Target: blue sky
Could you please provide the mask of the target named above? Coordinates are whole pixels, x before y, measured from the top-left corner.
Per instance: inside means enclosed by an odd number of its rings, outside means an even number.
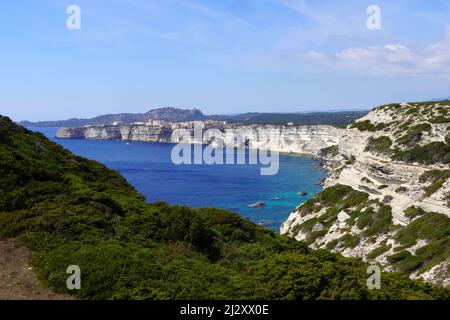
[[[450,95],[450,0],[341,0],[141,0],[70,0],[17,0],[3,1],[0,7],[0,112],[17,120],[50,120],[74,117],[89,117],[106,113],[143,112],[156,107],[170,106],[186,108],[199,108],[208,114],[219,113],[312,111],[346,109],[367,109],[383,103],[446,97]],[[373,3],[381,8],[381,30],[368,30],[366,8]],[[72,3],[81,8],[81,30],[68,30],[66,9]]]

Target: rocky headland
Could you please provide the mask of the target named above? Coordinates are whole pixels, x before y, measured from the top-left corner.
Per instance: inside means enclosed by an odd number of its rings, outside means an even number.
[[[329,174],[324,183],[324,191],[294,210],[281,228],[281,232],[301,241],[305,241],[313,248],[325,248],[350,257],[359,257],[368,262],[382,265],[386,270],[407,272],[413,278],[422,278],[428,282],[450,286],[449,266],[450,254],[450,130],[450,101],[426,103],[407,103],[382,106],[375,109],[366,116],[350,125],[340,137],[338,145],[322,150],[321,155]]]
[[[318,155],[321,149],[337,145],[344,130],[333,126],[323,125],[304,126],[288,125],[249,125],[231,124],[221,121],[211,121],[167,122],[155,120],[151,120],[146,123],[137,123],[121,125],[103,125],[72,128],[63,128],[58,131],[56,137],[64,139],[85,139],[118,140],[169,143],[179,143],[177,136],[172,133],[177,129],[187,130],[192,138],[184,143],[202,143],[206,144],[211,142],[207,135],[203,134],[206,130],[215,129],[223,132],[230,130],[237,132],[242,136],[246,148],[276,151],[280,152]],[[196,141],[194,137],[194,125],[200,125],[202,129],[202,141]],[[236,140],[229,140],[225,138],[223,144],[241,147]]]

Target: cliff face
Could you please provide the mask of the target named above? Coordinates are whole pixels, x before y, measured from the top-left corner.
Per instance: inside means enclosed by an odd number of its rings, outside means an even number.
[[[291,126],[257,125],[248,126],[238,125],[226,125],[221,122],[202,122],[202,139],[201,143],[209,143],[210,139],[204,134],[207,129],[216,129],[224,133],[227,130],[240,133],[249,148],[256,148],[281,152],[310,154],[317,155],[321,149],[332,146],[337,144],[344,130],[335,127],[318,125],[316,126]],[[194,122],[188,122],[184,123],[165,123],[158,125],[151,125],[137,124],[118,126],[92,126],[81,128],[63,128],[57,132],[57,138],[72,139],[93,139],[139,141],[146,142],[179,143],[179,141],[172,135],[175,129],[183,129],[190,133],[191,138],[184,142],[189,143],[197,143],[200,141],[194,141]],[[225,145],[231,145],[235,146],[238,144],[225,136],[224,141]],[[258,138],[253,140],[255,132]]]
[[[337,146],[323,150],[322,156],[330,173],[325,182],[325,190],[315,198],[295,209],[281,228],[281,232],[308,243],[312,248],[327,248],[347,256],[356,257],[383,265],[386,269],[407,272],[413,278],[421,277],[430,282],[450,285],[449,267],[450,245],[450,164],[449,128],[450,102],[390,105],[377,108],[345,130]]]

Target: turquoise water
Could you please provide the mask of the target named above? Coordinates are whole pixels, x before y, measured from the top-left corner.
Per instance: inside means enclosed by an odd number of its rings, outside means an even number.
[[[280,155],[280,166],[278,174],[274,176],[260,176],[260,165],[182,165],[178,166],[172,163],[171,158],[172,144],[113,141],[79,140],[67,140],[54,138],[57,129],[51,128],[34,128],[33,130],[42,132],[49,138],[78,155],[101,162],[110,168],[118,171],[141,193],[145,195],[148,202],[159,201],[165,201],[171,204],[195,207],[214,207],[226,209],[240,214],[259,224],[266,226],[278,232],[280,226],[287,218],[293,209],[317,193],[321,191],[320,180],[325,177],[325,172],[321,170],[318,162],[307,156],[293,155]],[[258,202],[265,202],[265,207],[250,208],[249,205]],[[307,196],[297,195],[301,191],[308,192]]]

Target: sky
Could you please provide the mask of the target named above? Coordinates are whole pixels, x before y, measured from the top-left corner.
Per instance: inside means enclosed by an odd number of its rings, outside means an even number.
[[[108,113],[143,112],[160,107],[199,108],[206,114],[230,114],[246,112],[297,112],[369,109],[385,103],[425,100],[450,96],[450,0],[182,0],[17,0],[1,2],[0,7],[0,113],[16,120],[52,120],[90,117]],[[73,21],[66,10],[70,4],[80,7],[80,29],[68,29],[66,20]],[[367,20],[373,21],[373,11],[366,11],[373,4],[380,9],[379,29],[368,28]]]

